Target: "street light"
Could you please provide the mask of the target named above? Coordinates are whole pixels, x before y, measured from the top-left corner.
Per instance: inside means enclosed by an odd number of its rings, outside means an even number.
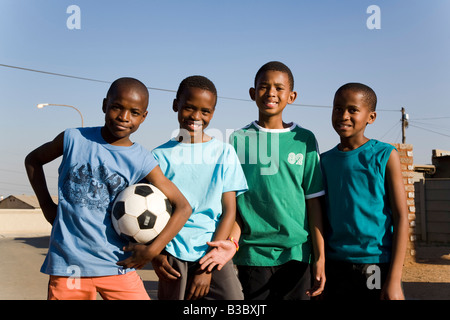
[[[84,127],[84,123],[82,114],[81,113],[78,109],[73,106],[70,105],[56,104],[42,103],[37,105],[37,108],[41,109],[47,106],[59,106],[72,108],[76,110],[79,114],[81,118],[81,127]]]

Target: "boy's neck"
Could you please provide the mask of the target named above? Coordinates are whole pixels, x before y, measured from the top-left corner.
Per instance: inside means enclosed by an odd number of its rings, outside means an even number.
[[[108,144],[116,146],[122,146],[126,147],[131,146],[134,144],[129,138],[129,136],[125,137],[120,139],[115,137],[109,133],[108,129],[106,127],[102,127],[100,132],[102,137]]]
[[[213,138],[210,136],[209,136],[202,132],[202,134],[197,134],[189,137],[189,138],[185,135],[179,135],[175,138],[178,142],[183,143],[191,144],[198,143],[204,143],[209,141]]]
[[[291,123],[285,123],[283,122],[281,117],[271,117],[267,118],[259,117],[259,120],[256,121],[257,124],[262,127],[268,129],[283,129],[288,128],[293,124]]]
[[[358,139],[349,139],[341,138],[341,141],[338,147],[339,150],[345,152],[354,150],[360,147],[369,141],[371,139],[366,138],[364,135],[362,138]]]

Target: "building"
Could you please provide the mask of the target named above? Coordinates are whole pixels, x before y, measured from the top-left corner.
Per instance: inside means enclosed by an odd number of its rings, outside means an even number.
[[[433,173],[430,177],[435,179],[440,178],[450,178],[450,151],[447,151],[436,149],[432,151],[432,163],[435,167],[435,173]]]
[[[49,235],[51,231],[51,225],[44,217],[36,196],[22,195],[11,195],[0,201],[0,235],[35,235],[42,234]],[[57,197],[52,197],[55,202],[57,201]]]
[[[437,149],[432,151],[432,165],[415,165],[414,187],[415,191],[416,218],[415,227],[416,241],[426,243],[450,244],[450,151],[439,150]]]
[[[34,195],[11,195],[7,197],[0,201],[0,209],[40,209],[40,206],[36,196]],[[57,203],[57,196],[52,196],[53,200]]]

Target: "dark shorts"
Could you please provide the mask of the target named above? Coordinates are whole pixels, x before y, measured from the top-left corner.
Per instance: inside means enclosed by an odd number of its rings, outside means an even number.
[[[232,261],[230,261],[219,271],[216,269],[212,271],[212,275],[209,293],[202,299],[207,300],[243,300],[242,288],[238,279],[235,268]],[[176,258],[167,253],[168,261],[173,268],[180,272],[181,276],[178,280],[168,282],[164,281],[158,281],[158,300],[184,300],[187,292],[191,277],[194,275],[199,266],[198,262],[187,262]]]
[[[270,267],[250,266],[238,266],[239,276],[243,289],[245,300],[309,300],[309,296],[304,292],[311,288],[311,277],[309,264],[297,261],[290,261],[282,265]]]
[[[325,268],[326,276],[326,281],[324,293],[323,292],[324,299],[331,300],[379,300],[382,288],[386,280],[390,265],[389,263],[365,264],[355,263],[340,261],[327,260]]]

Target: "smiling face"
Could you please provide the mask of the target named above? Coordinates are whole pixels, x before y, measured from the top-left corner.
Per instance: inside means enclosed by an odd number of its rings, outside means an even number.
[[[113,145],[122,146],[129,146],[133,144],[128,137],[136,131],[147,116],[148,97],[139,90],[130,86],[121,86],[105,98],[103,102],[103,111],[105,114],[105,124],[102,130],[102,135],[105,141]]]
[[[180,133],[184,137],[188,133],[190,141],[183,141],[181,142],[200,143],[209,140],[209,137],[204,134],[204,132],[212,118],[215,110],[216,96],[210,91],[194,87],[187,87],[182,93],[178,99],[174,99],[173,104],[173,110],[178,113],[178,120],[181,128],[184,132]]]
[[[357,148],[368,140],[364,135],[364,132],[367,125],[373,123],[376,118],[376,112],[370,110],[370,108],[362,92],[351,90],[344,90],[337,93],[334,99],[332,115],[332,126],[341,138],[341,144],[348,146],[352,149]]]
[[[286,105],[294,102],[298,93],[290,90],[291,85],[288,76],[285,72],[269,70],[261,74],[257,80],[255,88],[250,88],[250,97],[255,101],[259,111],[260,121],[263,118],[269,118],[275,116],[280,116]]]

